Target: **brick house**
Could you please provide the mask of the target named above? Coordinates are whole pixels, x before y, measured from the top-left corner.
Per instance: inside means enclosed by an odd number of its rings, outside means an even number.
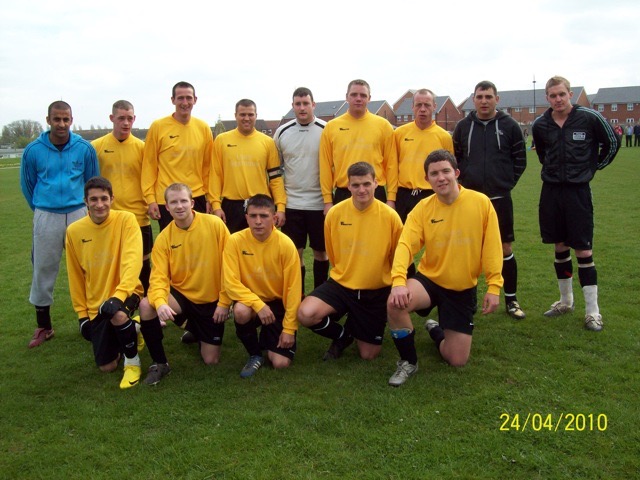
[[[600,88],[592,100],[592,108],[602,114],[611,124],[635,124],[640,123],[640,86]]]

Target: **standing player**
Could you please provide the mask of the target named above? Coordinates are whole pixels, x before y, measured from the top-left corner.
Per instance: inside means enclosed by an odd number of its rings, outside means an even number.
[[[346,98],[349,107],[346,113],[328,122],[321,138],[319,158],[320,162],[320,180],[324,204],[325,215],[332,206],[350,196],[347,171],[351,164],[361,161],[367,161],[373,165],[378,186],[375,193],[376,198],[395,208],[397,185],[397,156],[394,143],[393,128],[387,120],[369,112],[367,106],[371,98],[369,85],[365,80],[357,79],[349,83]],[[335,197],[332,195],[335,187]]]
[[[402,223],[397,213],[393,209],[373,197],[377,186],[374,167],[366,162],[357,162],[350,166],[347,173],[351,198],[330,209],[325,220],[325,236],[328,255],[332,266],[329,280],[312,291],[301,304],[298,314],[300,323],[314,332],[333,341],[323,360],[338,359],[344,350],[356,339],[361,359],[371,360],[377,357],[381,350],[384,331],[386,324],[386,301],[390,291],[393,255],[402,230]],[[343,317],[344,313],[348,314],[344,327],[332,319]],[[405,266],[405,271],[409,263],[409,259]]]
[[[181,182],[189,186],[194,195],[194,207],[197,212],[211,213],[211,207],[206,197],[208,187],[212,153],[213,137],[211,129],[207,123],[192,116],[192,110],[197,101],[194,87],[186,82],[179,82],[173,87],[171,100],[176,109],[173,114],[155,121],[151,125],[146,137],[142,172],[142,189],[150,217],[157,220],[162,231],[173,219],[162,203],[165,190],[170,184]]]
[[[287,201],[285,213],[288,221],[282,228],[283,232],[291,238],[298,249],[302,275],[302,292],[304,296],[305,270],[303,252],[309,237],[309,244],[313,251],[313,263],[314,289],[327,280],[329,263],[325,248],[323,227],[324,221],[323,209],[324,205],[320,187],[318,155],[320,139],[326,122],[314,116],[315,104],[312,93],[309,89],[302,87],[294,90],[292,106],[296,118],[278,128],[275,133],[274,138],[284,170],[284,183]]]
[[[138,277],[142,264],[142,237],[134,214],[125,211],[111,210],[114,198],[112,187],[109,181],[102,177],[93,177],[84,185],[85,199],[89,214],[68,227],[66,234],[66,256],[70,293],[74,309],[79,317],[80,331],[84,338],[92,342],[95,361],[102,372],[113,372],[117,367],[120,355],[124,355],[124,375],[120,384],[120,389],[127,389],[138,384],[141,376],[141,366],[138,354],[136,327],[130,316],[136,309],[143,291],[142,285]]]
[[[278,153],[272,138],[256,130],[257,110],[256,103],[248,99],[240,99],[235,106],[236,129],[218,135],[214,143],[214,163],[210,189],[213,200],[213,212],[224,220],[232,234],[247,227],[244,211],[246,199],[257,194],[265,194],[272,197],[277,207],[276,225],[282,227],[285,222],[285,213],[286,197]]]
[[[118,100],[113,105],[110,120],[113,124],[112,132],[91,142],[97,153],[101,174],[113,184],[114,194],[113,208],[130,212],[134,214],[141,230],[143,246],[143,260],[140,278],[146,295],[149,285],[149,278],[151,269],[150,256],[153,243],[152,231],[147,211],[147,206],[142,192],[141,183],[144,142],[133,136],[131,132],[136,118],[133,105],[125,100]]]
[[[504,279],[505,310],[513,319],[522,320],[526,316],[517,299],[517,265],[512,246],[514,239],[514,218],[511,192],[526,168],[526,148],[522,132],[517,122],[507,114],[496,109],[499,99],[495,85],[487,80],[477,84],[474,90],[473,102],[476,109],[456,125],[453,137],[456,158],[460,171],[459,181],[464,187],[484,193],[490,198],[498,217],[502,242],[503,258],[502,275]]]
[[[144,383],[155,386],[171,371],[167,359],[162,342],[163,336],[160,321],[171,321],[181,326],[188,319],[187,328],[200,343],[200,353],[205,364],[217,364],[219,360],[225,321],[228,317],[230,301],[222,289],[222,255],[229,233],[222,221],[217,217],[193,211],[194,201],[188,185],[176,183],[169,186],[165,193],[166,207],[174,220],[157,236],[152,252],[152,272],[148,295],[140,304],[141,330],[154,363],[150,367]]]
[[[50,312],[50,307],[53,302],[53,292],[64,245],[66,228],[75,221],[87,215],[83,199],[84,185],[92,177],[99,174],[98,162],[95,151],[90,143],[70,131],[73,120],[71,107],[64,101],[55,101],[49,106],[46,121],[50,129],[44,132],[26,147],[22,155],[20,178],[22,192],[30,208],[34,211],[33,226],[33,243],[32,252],[33,276],[29,301],[35,306],[37,327],[29,344],[29,348],[37,347],[54,336]]]
[[[249,228],[231,235],[224,252],[224,284],[227,294],[234,303],[233,310],[237,335],[250,357],[239,375],[243,378],[251,377],[264,363],[263,350],[267,351],[268,358],[274,368],[279,369],[289,367],[296,351],[296,333],[298,326],[296,315],[300,302],[301,279],[298,253],[291,239],[275,228],[276,210],[273,200],[268,195],[258,194],[247,200],[246,218]],[[256,332],[260,326],[260,337]]]
[[[437,107],[434,93],[427,89],[420,89],[413,95],[413,104],[414,122],[400,126],[394,132],[395,145],[398,159],[398,188],[396,202],[396,210],[404,224],[408,214],[421,200],[433,194],[432,188],[424,174],[424,161],[431,152],[438,149],[445,149],[453,153],[453,145],[451,135],[433,121],[433,114]]]
[[[544,315],[550,318],[572,312],[574,308],[572,281],[573,271],[570,249],[574,249],[577,258],[579,279],[585,299],[585,328],[594,331],[602,331],[603,323],[598,304],[597,272],[593,258],[593,231],[594,227],[592,194],[589,184],[597,170],[601,170],[612,162],[620,146],[618,138],[606,120],[594,110],[571,104],[572,93],[568,79],[556,75],[548,80],[545,89],[550,108],[533,123],[532,131],[538,156],[542,166],[541,176],[543,183],[539,205],[539,217],[541,234],[543,243],[553,243],[555,247],[555,269],[561,296]]]
[[[392,270],[393,284],[387,305],[387,310],[391,334],[401,358],[397,363],[397,370],[389,380],[389,386],[400,386],[419,369],[414,341],[415,332],[409,314],[415,311],[426,317],[434,307],[438,307],[439,321],[427,320],[425,326],[444,360],[454,367],[467,364],[472,343],[473,317],[477,307],[477,283],[479,275],[484,271],[488,288],[483,300],[482,309],[483,314],[493,313],[497,308],[502,284],[500,238],[497,217],[489,199],[483,194],[460,187],[457,181],[459,174],[455,157],[447,150],[436,150],[427,157],[423,168],[436,194],[424,200],[409,214],[396,250]],[[425,248],[415,276],[407,279],[406,266],[423,247]]]

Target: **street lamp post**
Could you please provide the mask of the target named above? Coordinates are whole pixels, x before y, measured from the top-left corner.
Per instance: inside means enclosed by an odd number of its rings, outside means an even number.
[[[534,74],[532,84],[533,82],[533,111],[534,109],[533,116],[534,121],[536,117],[535,116],[537,112],[536,107],[536,83],[535,76]]]

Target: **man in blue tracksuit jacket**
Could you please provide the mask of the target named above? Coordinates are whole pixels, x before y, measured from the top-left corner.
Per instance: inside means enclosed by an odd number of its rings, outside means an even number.
[[[32,257],[33,271],[30,299],[36,310],[37,327],[29,344],[29,348],[37,347],[54,335],[49,308],[53,302],[53,290],[57,275],[64,244],[66,229],[68,225],[86,215],[86,208],[84,202],[84,185],[88,179],[99,174],[99,170],[96,152],[90,143],[70,131],[73,120],[71,107],[64,101],[56,101],[49,106],[46,120],[50,128],[27,146],[23,153],[21,164],[21,189],[30,207],[34,212]]]

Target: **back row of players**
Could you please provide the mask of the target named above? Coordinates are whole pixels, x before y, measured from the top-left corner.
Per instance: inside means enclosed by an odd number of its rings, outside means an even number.
[[[71,132],[71,106],[59,101],[50,105],[46,122],[52,127],[24,150],[21,172],[22,191],[34,212],[33,278],[30,298],[39,324],[28,347],[35,347],[54,336],[49,309],[65,236],[71,295],[83,336],[92,342],[99,369],[112,372],[124,354],[123,389],[137,384],[142,376],[135,332],[141,331],[153,361],[144,383],[157,384],[170,370],[162,344],[162,320],[184,324],[198,342],[205,363],[218,363],[225,320],[232,304],[236,332],[250,356],[240,376],[250,377],[263,365],[265,349],[274,368],[288,367],[294,355],[298,322],[333,341],[324,359],[337,358],[355,339],[362,358],[373,359],[379,354],[387,321],[401,358],[388,384],[398,387],[418,369],[411,312],[426,316],[437,305],[440,321],[428,320],[425,325],[443,358],[452,365],[464,365],[469,358],[478,276],[484,271],[488,289],[481,306],[484,314],[496,311],[504,276],[505,307],[514,319],[526,318],[516,298],[517,269],[513,250],[513,210],[510,193],[526,168],[526,148],[519,124],[496,108],[499,98],[495,85],[484,80],[474,88],[475,111],[457,124],[453,137],[434,123],[435,95],[428,89],[417,90],[413,99],[415,121],[394,130],[388,121],[369,112],[370,88],[364,80],[353,80],[347,90],[348,112],[327,123],[315,118],[312,92],[302,87],[293,93],[294,120],[278,128],[273,139],[255,130],[256,104],[247,98],[236,103],[237,128],[213,139],[209,125],[190,115],[197,100],[193,86],[181,81],[171,91],[176,112],[151,124],[145,143],[130,135],[135,116],[131,102],[116,101],[112,112],[113,132],[89,144]],[[555,265],[561,297],[544,315],[556,316],[573,311],[571,248],[575,249],[586,306],[585,328],[599,332],[603,325],[597,302],[597,277],[592,255],[593,215],[589,183],[595,172],[611,162],[620,144],[608,123],[595,111],[571,104],[570,82],[559,76],[547,81],[546,92],[551,108],[533,123],[533,136],[541,163],[543,183],[540,205],[540,225],[543,242],[555,244]],[[300,303],[305,274],[302,253],[308,239],[313,252],[314,290]],[[149,218],[157,219],[162,230],[154,247]],[[412,259],[425,245],[426,249],[416,273]],[[139,307],[141,321],[138,329],[131,316]],[[337,323],[347,313],[345,325]]]

